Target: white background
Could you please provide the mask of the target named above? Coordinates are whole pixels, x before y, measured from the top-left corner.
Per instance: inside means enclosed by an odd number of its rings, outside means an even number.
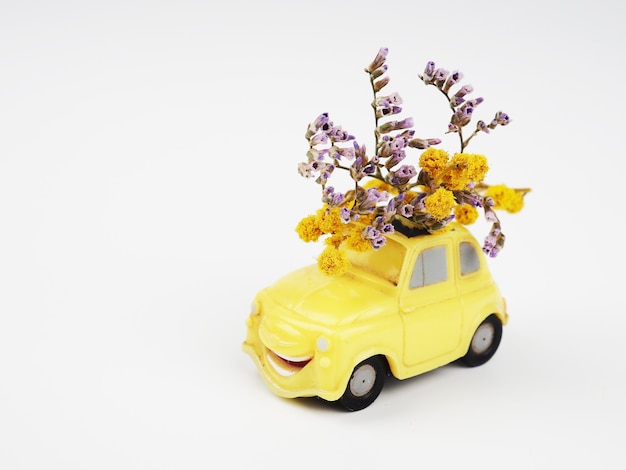
[[[624,9],[617,1],[573,2],[378,2],[198,1],[19,2],[2,0],[0,4],[0,467],[7,470],[36,469],[365,468],[623,468],[626,457],[623,272],[623,145]],[[301,243],[294,231],[296,222],[319,206],[319,186],[298,176],[296,166],[306,153],[305,126],[323,111],[372,149],[371,93],[364,69],[382,45],[389,47],[390,91],[399,91],[421,137],[443,136],[448,117],[443,96],[417,79],[428,59],[449,70],[460,69],[485,101],[475,113],[487,120],[500,108],[512,116],[512,125],[475,138],[468,150],[488,155],[491,168],[487,182],[532,187],[523,213],[502,216],[508,246],[489,264],[508,302],[510,317],[499,352],[489,364],[475,370],[452,366],[403,382],[390,380],[377,401],[365,411],[347,414],[314,399],[286,400],[272,395],[241,348],[250,301],[258,290],[281,275],[312,261],[322,248]],[[445,136],[443,146],[455,152],[456,136]]]

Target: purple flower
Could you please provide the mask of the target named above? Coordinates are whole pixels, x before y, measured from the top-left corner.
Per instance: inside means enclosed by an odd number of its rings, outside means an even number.
[[[373,103],[373,107],[388,107],[394,105],[400,105],[403,101],[400,95],[396,92],[395,92],[387,96],[381,96],[376,98]]]
[[[359,181],[365,176],[374,174],[376,170],[376,164],[367,161],[367,157],[358,156],[350,167],[350,175],[354,181]],[[365,165],[362,163],[367,162]]]
[[[332,127],[332,123],[329,121],[329,117],[328,113],[322,113],[311,123],[308,125],[307,130],[305,134],[305,139],[310,140],[312,136],[320,131],[325,132]]]
[[[318,169],[320,173],[316,181],[318,184],[325,185],[327,181],[330,177],[335,168],[335,166],[329,163],[321,162],[323,163],[319,163]],[[316,163],[313,163],[314,168],[316,165]]]
[[[473,91],[473,87],[472,86],[468,84],[461,87],[454,95],[454,97],[463,97]]]
[[[327,113],[322,113],[314,120],[313,125],[316,130],[326,130],[328,129],[323,127],[325,127],[325,125],[329,124],[329,114]]]
[[[388,52],[388,48],[384,47],[381,47],[378,52],[374,59],[366,69],[367,72],[371,73],[382,66],[386,59]]]
[[[382,118],[394,115],[399,114],[402,112],[402,107],[393,105],[395,106],[381,107],[377,108],[376,111],[376,117],[378,118]]]
[[[473,91],[473,87],[470,85],[464,85],[454,94],[450,100],[450,105],[453,107],[457,107],[462,104],[466,102],[465,96]],[[476,105],[473,102],[469,104],[473,107]],[[482,98],[479,98],[481,101],[482,103]]]
[[[354,139],[354,136],[350,135],[347,131],[343,130],[339,125],[338,127],[334,127],[330,128],[327,132],[328,137],[330,138],[332,142],[343,142]]]
[[[395,130],[400,130],[409,128],[413,127],[414,123],[413,118],[410,117],[400,121],[390,121],[383,124],[378,127],[378,131],[382,134],[386,134]]]
[[[386,72],[388,68],[387,65],[383,65],[372,72],[371,73],[371,79],[375,79],[381,76]]]
[[[365,175],[373,175],[376,171],[376,166],[372,161],[362,168]]]
[[[504,246],[505,240],[505,236],[500,230],[499,224],[495,223],[492,227],[491,231],[485,238],[483,246],[483,252],[492,258],[497,256]]]
[[[333,186],[328,186],[324,188],[322,195],[322,201],[327,204],[331,207],[337,207],[344,203],[345,197],[343,193],[336,193]]]
[[[394,167],[398,164],[405,159],[406,155],[405,151],[401,149],[401,151],[394,152],[392,156],[387,161],[384,166],[388,169],[390,169]]]
[[[381,247],[385,245],[387,239],[383,236],[378,236],[378,237],[370,241],[371,246],[376,250],[380,249]]]
[[[489,222],[493,223],[498,222],[498,218],[495,212],[491,207],[486,205],[484,208],[485,219]]]
[[[306,154],[309,162],[320,161],[322,161],[326,152],[325,150],[323,151],[311,147]]]
[[[389,197],[388,193],[384,191],[379,191],[375,188],[363,189],[359,188],[356,195],[356,201],[354,209],[357,212],[363,214],[368,214],[374,211],[378,203],[387,201]]]
[[[437,145],[441,143],[441,139],[435,138],[421,139],[423,138],[417,138],[409,141],[408,144],[411,148],[426,149],[430,147],[430,146]]]
[[[448,124],[448,128],[447,133],[455,133],[459,132],[460,128],[459,126],[451,122],[449,123]]]
[[[309,142],[310,146],[315,146],[321,144],[326,144],[328,141],[328,135],[324,132],[320,132],[310,137]]]
[[[414,207],[410,204],[405,204],[401,206],[400,210],[400,214],[405,217],[409,218],[413,216],[414,211]]]
[[[450,73],[446,70],[442,68],[438,68],[434,73],[434,80],[435,84],[438,88],[442,88],[449,74]]]
[[[348,147],[348,148],[333,146],[330,150],[330,154],[331,158],[339,159],[343,157],[349,160],[355,159],[355,151],[354,147]]]
[[[351,218],[351,212],[348,208],[344,207],[340,209],[340,217],[343,223],[346,224],[350,222]]]
[[[505,126],[506,125],[510,122],[510,120],[509,116],[505,113],[499,110],[496,114],[489,127],[492,129],[499,125]]]
[[[362,238],[366,240],[373,240],[380,236],[380,231],[375,228],[371,226],[366,226],[363,230],[361,234]]]
[[[365,203],[373,205],[379,202],[385,202],[388,198],[388,193],[384,191],[379,191],[375,188],[370,188],[366,190],[366,198],[364,202]]]
[[[417,174],[417,170],[411,165],[402,165],[398,170],[389,172],[387,176],[388,181],[392,184],[396,184],[401,185],[405,184],[413,177]]]
[[[350,167],[350,174],[352,179],[357,182],[361,180],[365,175],[363,168],[363,163],[364,157],[358,156],[354,161]]]
[[[415,210],[420,211],[425,211],[425,199],[427,195],[426,193],[420,193],[414,198],[410,201],[410,203],[414,208]]]
[[[444,84],[443,89],[444,92],[447,93],[451,87],[457,83],[463,78],[463,74],[460,71],[456,70],[451,73]]]
[[[425,67],[423,76],[419,77],[425,82],[423,83],[429,84],[433,83],[435,75],[435,63],[432,61],[428,61]]]
[[[373,87],[375,92],[378,92],[388,84],[390,80],[389,77],[383,77],[373,83]]]
[[[490,131],[489,127],[483,120],[479,120],[477,123],[476,129],[479,131],[482,131],[486,133],[490,133]]]
[[[463,97],[459,97],[453,96],[450,100],[450,104],[452,108],[455,108],[459,106],[465,102],[465,100]]]
[[[381,157],[386,158],[396,153],[401,151],[405,148],[407,141],[405,137],[401,135],[395,137],[387,136],[387,135],[383,137],[382,142],[379,149],[378,155]]]
[[[300,162],[298,165],[298,171],[300,175],[304,177],[309,179],[314,177],[314,168],[312,163],[308,162]]]
[[[458,108],[452,116],[451,120],[451,124],[455,125],[459,127],[462,127],[466,125],[470,122],[474,109],[473,107],[464,105]],[[449,132],[452,132],[449,125]]]
[[[365,145],[361,146],[359,146],[358,142],[354,141],[353,140],[353,145],[355,152],[355,157],[364,159],[365,157],[366,159],[366,147]]]
[[[459,204],[467,204],[473,207],[483,207],[483,198],[478,194],[474,192],[466,191],[455,191],[454,194],[456,199]]]

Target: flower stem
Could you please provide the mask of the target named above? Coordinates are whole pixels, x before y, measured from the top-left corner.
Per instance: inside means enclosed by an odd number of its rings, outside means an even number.
[[[378,154],[379,148],[379,138],[378,127],[379,119],[376,113],[376,108],[375,104],[376,96],[376,91],[374,83],[374,79],[372,73],[369,73],[370,83],[372,89],[374,100],[372,103],[372,108],[374,112],[375,122],[374,130],[375,144],[375,154]]]

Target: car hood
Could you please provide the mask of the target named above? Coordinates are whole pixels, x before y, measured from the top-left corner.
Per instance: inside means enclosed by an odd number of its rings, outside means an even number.
[[[305,317],[307,321],[311,321],[329,326],[333,325],[350,323],[362,316],[388,310],[395,301],[395,287],[381,279],[371,277],[352,271],[340,276],[328,276],[321,273],[316,265],[312,265],[293,272],[280,279],[271,286],[265,289],[264,294],[277,304],[299,316]]]

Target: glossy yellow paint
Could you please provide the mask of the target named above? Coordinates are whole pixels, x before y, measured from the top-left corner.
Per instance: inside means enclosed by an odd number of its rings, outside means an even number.
[[[257,294],[247,321],[247,336],[242,349],[252,357],[266,383],[274,393],[284,397],[318,396],[329,401],[337,400],[343,395],[355,366],[365,359],[380,355],[386,359],[391,373],[398,379],[408,378],[447,364],[466,355],[475,331],[486,318],[493,314],[505,325],[508,319],[505,302],[492,278],[480,246],[470,232],[461,225],[455,225],[453,230],[443,234],[409,237],[397,232],[389,236],[387,244],[379,250],[351,254],[351,268],[343,276],[329,277],[319,272],[316,265],[305,267],[287,275]],[[420,253],[428,253],[427,258],[434,256],[439,261],[429,262],[415,274],[415,265],[421,263]],[[471,272],[461,274],[461,250],[465,255],[463,267],[466,271],[469,262]]]

